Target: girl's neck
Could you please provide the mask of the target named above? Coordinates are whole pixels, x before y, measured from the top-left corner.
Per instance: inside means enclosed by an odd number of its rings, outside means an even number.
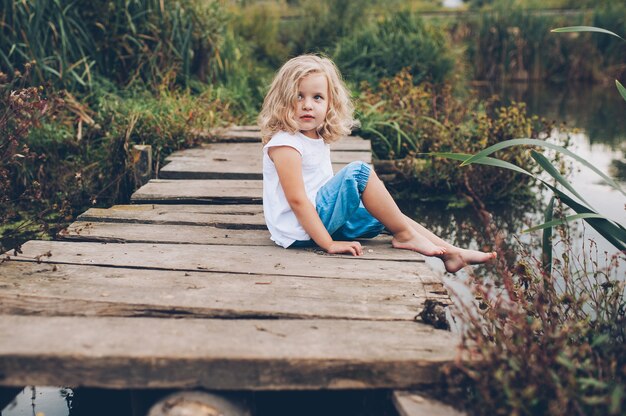
[[[320,140],[321,138],[317,132],[313,134],[308,132],[304,133],[306,132],[300,130],[299,133],[311,140]],[[311,136],[315,135],[314,136],[314,137]]]

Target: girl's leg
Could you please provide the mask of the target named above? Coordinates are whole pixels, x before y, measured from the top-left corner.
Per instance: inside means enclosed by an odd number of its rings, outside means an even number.
[[[409,217],[404,216],[414,230],[415,230],[421,235],[436,245],[446,248],[446,253],[441,256],[444,263],[445,267],[448,272],[454,273],[467,265],[484,263],[496,257],[496,252],[485,252],[463,249],[450,244],[433,233]]]
[[[395,248],[412,250],[430,256],[441,256],[445,254],[447,250],[444,246],[434,242],[416,230],[401,211],[387,190],[382,182],[372,169],[366,186],[362,194],[362,200],[365,207],[371,215],[380,221],[393,235],[392,244]]]

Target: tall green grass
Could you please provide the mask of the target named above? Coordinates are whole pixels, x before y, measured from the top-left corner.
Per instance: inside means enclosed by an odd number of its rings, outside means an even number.
[[[226,19],[223,9],[218,2],[204,2],[193,0],[166,2],[159,0],[115,0],[106,2],[85,0],[25,0],[2,2],[0,13],[0,69],[11,74],[28,62],[34,62],[34,82],[50,80],[73,89],[89,86],[95,74],[103,75],[125,86],[139,80],[158,85],[164,78],[175,79],[184,82],[194,75],[204,80],[208,79],[217,54]]]
[[[602,2],[592,9],[577,16],[564,16],[525,9],[515,2],[498,2],[491,8],[482,12],[476,17],[468,17],[460,24],[463,40],[467,45],[467,55],[474,70],[474,78],[482,80],[548,80],[556,82],[575,80],[595,81],[618,77],[626,72],[626,49],[615,39],[596,39],[585,33],[572,34],[568,36],[556,37],[550,35],[550,30],[555,27],[569,25],[597,25],[601,24],[618,33],[623,33],[626,29],[626,4],[622,2]]]

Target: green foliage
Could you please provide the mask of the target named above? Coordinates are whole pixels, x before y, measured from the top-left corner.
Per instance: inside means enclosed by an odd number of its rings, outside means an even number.
[[[373,22],[340,39],[332,54],[338,66],[346,78],[357,82],[366,81],[373,84],[382,78],[394,76],[404,68],[408,68],[415,83],[426,81],[440,83],[450,77],[454,64],[443,29],[428,24],[416,15],[408,12],[397,12],[378,22]]]
[[[608,219],[600,215],[573,187],[558,171],[546,157],[539,153],[531,151],[532,157],[546,174],[554,178],[555,182],[563,186],[570,194],[565,193],[553,185],[538,177],[535,178],[546,186],[566,205],[578,214],[575,218],[583,218],[605,238],[619,250],[626,250],[626,228],[617,222]],[[563,147],[534,139],[514,139],[498,143],[473,155],[468,157],[460,165],[465,166],[486,161],[487,156],[499,150],[506,148],[528,145],[540,147],[548,147],[568,156],[572,157],[600,176],[604,182],[626,196],[626,193],[619,184],[604,174],[591,164]],[[517,166],[510,166],[500,165],[519,173],[521,169]],[[549,228],[546,223],[538,228]],[[551,249],[551,247],[544,247],[544,252]],[[535,176],[528,172],[522,172],[529,176]],[[567,218],[562,221],[567,222]]]
[[[477,19],[468,18],[465,24],[459,24],[463,29],[458,31],[467,42],[467,54],[474,67],[475,78],[488,80],[503,79],[525,80],[534,79],[546,79],[552,81],[579,80],[595,80],[602,79],[607,75],[617,77],[624,72],[623,64],[625,53],[617,38],[593,39],[590,34],[574,33],[569,36],[554,37],[549,30],[573,21],[582,25],[592,22],[602,22],[609,30],[624,33],[626,26],[626,5],[622,2],[605,2],[586,13],[573,17],[568,17],[528,10],[511,2],[500,2],[492,8],[480,14]]]
[[[27,62],[33,61],[35,66],[34,81],[39,83],[49,79],[71,88],[86,87],[90,84],[95,74],[104,75],[124,85],[138,80],[157,85],[165,78],[174,79],[169,73],[174,73],[180,82],[186,82],[193,74],[206,81],[219,46],[221,35],[225,26],[225,15],[218,2],[203,2],[192,0],[180,0],[166,4],[159,0],[118,0],[105,2],[86,0],[26,0],[4,2],[0,14],[0,70],[10,73]]]
[[[622,253],[608,259],[597,254],[597,248],[593,242],[581,253],[572,247],[565,228],[560,228],[559,246],[564,248],[554,259],[552,272],[546,272],[543,261],[535,258],[529,249],[522,247],[521,260],[512,268],[508,269],[501,265],[496,286],[486,279],[473,278],[471,282],[472,293],[480,302],[480,308],[468,305],[461,307],[458,315],[466,330],[463,334],[463,355],[473,358],[456,364],[465,377],[464,398],[472,409],[472,414],[485,415],[621,415],[626,409],[626,356],[623,351],[626,340],[626,284],[618,279],[617,264],[625,259]]]
[[[158,171],[165,157],[174,150],[197,145],[198,137],[209,128],[242,121],[231,116],[231,101],[219,96],[219,90],[208,89],[194,96],[187,90],[169,89],[167,80],[156,92],[137,88],[121,92],[113,84],[99,78],[94,79],[91,95],[82,99],[82,103],[68,92],[52,93],[46,88],[20,87],[17,80],[8,83],[6,75],[0,85],[0,131],[3,137],[0,147],[1,162],[0,167],[0,228],[2,232],[0,244],[2,250],[19,246],[22,242],[35,236],[52,236],[88,206],[96,204],[107,206],[128,201],[130,195],[137,187],[133,180],[130,150],[133,144],[150,144],[154,154],[154,170]],[[23,80],[27,85],[32,80]]]
[[[394,78],[381,81],[375,90],[365,85],[359,101],[359,118],[362,125],[359,134],[372,139],[375,152],[380,159],[392,158],[397,160],[397,165],[414,190],[423,193],[444,192],[488,199],[492,201],[526,193],[533,182],[532,178],[522,173],[514,173],[489,166],[472,166],[472,170],[466,171],[458,168],[457,164],[449,160],[427,158],[422,154],[432,152],[459,153],[474,153],[487,146],[524,135],[539,138],[549,137],[552,125],[536,117],[528,117],[522,103],[503,108],[495,102],[479,103],[475,101],[463,102],[453,96],[449,86],[437,87],[427,84],[415,85],[408,71],[403,71]],[[530,152],[524,148],[504,155],[502,160],[533,170]]]
[[[562,33],[573,32],[596,32],[610,35],[620,39],[620,40],[624,41],[625,39],[613,32],[602,28],[589,26],[575,26],[571,27],[566,27],[554,29],[553,28],[552,32]],[[618,91],[624,100],[626,101],[626,90],[621,83],[617,80],[615,80],[616,88],[617,86]]]
[[[233,33],[240,38],[241,43],[246,43],[249,49],[248,53],[255,61],[269,65],[275,68],[279,67],[288,57],[290,54],[289,46],[281,39],[281,16],[286,13],[287,7],[285,3],[281,2],[262,3],[254,2],[249,4],[238,6],[237,9],[232,11],[233,17],[231,24]]]
[[[91,68],[95,62],[88,52],[95,49],[92,39],[86,29],[78,8],[62,0],[30,0],[28,1],[3,1],[0,10],[0,70],[10,74],[27,63],[34,62],[34,79],[39,82],[45,79],[56,79],[69,85],[87,86],[91,75]]]
[[[550,16],[539,16],[524,9],[502,9],[482,14],[471,30],[476,40],[468,49],[469,58],[473,63],[476,79],[513,79],[517,80],[542,79],[560,77],[586,79],[592,79],[591,52],[588,44],[579,44],[566,40],[555,39],[548,35],[549,29],[554,26],[554,18]],[[576,73],[567,70],[566,57],[581,57],[576,51],[579,47],[584,49],[580,52],[586,55],[586,59],[576,65]]]
[[[341,0],[323,0],[314,2],[302,0],[298,0],[295,5],[299,16],[285,22],[282,35],[286,42],[292,55],[315,52],[331,52],[341,37],[349,37],[361,27],[367,25],[370,19],[368,15],[373,5],[380,3],[380,0],[345,1]]]

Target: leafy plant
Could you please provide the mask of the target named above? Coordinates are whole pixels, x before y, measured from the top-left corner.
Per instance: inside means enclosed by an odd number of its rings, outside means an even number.
[[[626,340],[626,285],[619,278],[619,263],[626,260],[622,254],[609,257],[601,253],[593,242],[581,253],[573,248],[566,226],[559,226],[559,239],[557,243],[563,250],[554,261],[555,267],[550,273],[544,269],[544,259],[537,259],[531,251],[520,244],[522,260],[509,269],[500,261],[495,280],[472,277],[468,284],[479,304],[458,304],[453,313],[463,325],[462,359],[453,366],[463,375],[453,379],[456,386],[460,386],[459,399],[470,405],[472,415],[623,415],[626,401],[626,358],[623,347]]]
[[[504,171],[491,167],[474,165],[470,170],[459,170],[453,161],[426,157],[423,155],[432,152],[457,153],[473,153],[487,146],[523,135],[538,139],[550,136],[552,125],[537,117],[528,116],[522,103],[504,107],[493,101],[479,102],[473,97],[464,102],[454,96],[450,85],[438,86],[426,83],[415,85],[409,72],[405,69],[391,79],[384,79],[374,89],[364,84],[358,106],[358,116],[361,122],[359,134],[372,140],[373,148],[378,158],[395,160],[394,164],[411,186],[412,191],[428,195],[445,193],[452,196],[458,194],[487,199],[491,202],[526,193],[532,184],[532,178],[519,173]],[[524,149],[517,149],[504,156],[507,161],[515,163],[534,171],[530,154]]]
[[[443,29],[426,23],[417,15],[407,12],[396,12],[378,22],[371,22],[354,33],[346,35],[338,41],[332,55],[347,79],[357,82],[365,81],[375,85],[380,79],[392,77],[407,67],[414,83],[426,81],[441,83],[451,76],[454,63]]]

